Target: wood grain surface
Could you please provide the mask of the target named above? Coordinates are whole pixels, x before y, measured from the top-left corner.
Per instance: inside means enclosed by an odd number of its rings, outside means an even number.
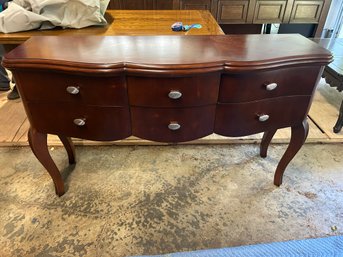
[[[305,37],[295,34],[279,34],[275,35],[236,35],[214,36],[113,36],[99,37],[95,36],[63,37],[56,36],[34,37],[6,55],[3,60],[3,65],[8,68],[37,68],[51,70],[58,70],[76,73],[92,73],[92,77],[98,74],[106,74],[121,73],[125,70],[125,74],[151,74],[156,77],[160,74],[177,74],[182,75],[196,73],[206,73],[225,70],[231,72],[250,72],[254,70],[277,68],[293,65],[325,65],[332,61],[331,53]]]
[[[224,34],[220,27],[209,11],[205,10],[108,10],[105,15],[105,17],[108,23],[106,26],[94,26],[81,29],[64,29],[58,28],[51,30],[36,30],[6,34],[0,32],[0,44],[20,44],[24,42],[32,36],[85,36],[94,35],[98,36],[119,35],[203,35],[219,35]],[[202,25],[202,29],[193,29],[187,32],[173,32],[170,27],[173,23],[179,21],[189,25],[194,23],[198,23]]]

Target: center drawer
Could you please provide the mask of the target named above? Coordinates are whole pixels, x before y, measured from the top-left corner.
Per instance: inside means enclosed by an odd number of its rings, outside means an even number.
[[[51,72],[19,71],[15,74],[19,77],[19,86],[20,92],[26,100],[34,102],[69,102],[82,103],[90,105],[115,106],[123,106],[128,104],[125,77],[123,76],[102,77],[79,75],[74,75],[63,73]],[[20,87],[20,81],[25,79],[25,88]]]
[[[208,135],[213,133],[213,129],[215,117],[215,113],[216,105],[210,105],[210,106],[175,109],[167,108],[154,108],[132,107],[131,106],[132,129],[133,135],[144,139],[162,142],[182,142],[194,140]]]
[[[320,67],[316,66],[304,67],[288,68],[266,71],[259,71],[246,73],[228,74],[223,74],[221,82],[219,97],[219,102],[224,103],[235,103],[252,101],[283,96],[302,95],[311,95],[316,84]]]
[[[220,80],[220,73],[214,73],[212,74],[200,75],[188,77],[159,77],[155,78],[147,77],[137,77],[131,76],[127,78],[129,99],[130,105],[146,107],[184,107],[199,106],[213,104],[217,103]]]
[[[123,139],[131,135],[130,116],[129,108],[119,107],[96,107],[83,105],[79,105],[71,103],[64,103],[63,105],[55,103],[46,104],[34,103],[27,103],[29,111],[28,115],[31,125],[40,132],[44,133],[53,134],[86,139],[103,141]]]

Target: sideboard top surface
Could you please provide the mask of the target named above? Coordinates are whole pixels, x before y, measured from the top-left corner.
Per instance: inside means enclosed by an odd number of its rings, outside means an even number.
[[[26,67],[61,70],[71,68],[85,72],[89,71],[105,72],[112,71],[145,72],[170,72],[171,70],[192,72],[200,69],[204,71],[261,69],[282,66],[298,65],[302,63],[318,63],[327,64],[333,59],[330,52],[304,37],[297,34],[284,34],[282,35],[239,35],[217,36],[105,36],[61,37],[55,36],[33,37],[6,55],[3,61],[4,66],[8,68],[14,68]]]

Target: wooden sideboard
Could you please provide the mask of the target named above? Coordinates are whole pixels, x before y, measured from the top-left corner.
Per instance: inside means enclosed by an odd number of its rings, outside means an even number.
[[[330,6],[332,0],[110,0],[109,9],[174,9],[209,10],[217,20],[219,24],[261,24],[278,23],[301,24],[317,24],[316,32],[314,36],[320,37]]]
[[[104,141],[123,139],[133,135],[149,140],[173,143],[189,141],[215,133],[226,136],[241,136],[264,132],[260,152],[261,157],[266,157],[268,145],[278,128],[292,127],[291,141],[275,172],[274,185],[280,185],[285,168],[303,144],[307,136],[308,126],[306,119],[315,87],[325,66],[333,59],[330,52],[311,41],[299,35],[248,35],[242,36],[133,36],[33,37],[6,55],[2,64],[13,72],[31,126],[28,134],[29,142],[33,152],[52,177],[58,196],[65,193],[63,178],[48,152],[47,141],[47,134],[54,134],[59,136],[67,151],[70,163],[75,163],[74,150],[70,137]]]

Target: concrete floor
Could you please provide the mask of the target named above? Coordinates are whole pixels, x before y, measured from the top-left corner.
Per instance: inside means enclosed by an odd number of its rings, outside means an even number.
[[[167,253],[177,251],[224,247],[288,240],[320,237],[343,234],[343,145],[309,145],[304,146],[289,166],[284,177],[284,183],[279,189],[272,184],[273,173],[286,145],[271,145],[267,159],[259,158],[257,145],[198,146],[80,147],[76,149],[78,162],[73,170],[67,167],[67,158],[63,148],[55,148],[51,153],[64,174],[70,173],[66,183],[69,188],[67,193],[61,198],[55,196],[52,181],[44,169],[35,158],[28,147],[20,148],[0,148],[0,256],[89,256],[96,257]]]

